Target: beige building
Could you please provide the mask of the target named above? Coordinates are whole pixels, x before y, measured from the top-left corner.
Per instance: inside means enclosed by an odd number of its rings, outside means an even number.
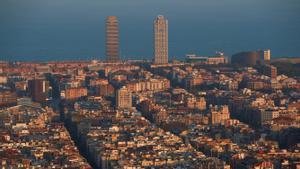
[[[259,59],[261,64],[266,64],[270,63],[271,57],[271,53],[270,49],[266,50],[262,50],[258,51],[260,52],[260,59]]]
[[[264,61],[270,61],[271,57],[271,53],[270,49],[263,51],[263,57]]]
[[[127,84],[126,83],[126,87],[132,91],[133,92],[153,91],[160,91],[165,90],[169,88],[170,88],[170,81],[167,79],[152,79],[148,80],[134,81]]]
[[[9,81],[8,80],[7,76],[0,76],[0,84],[5,84]]]
[[[127,86],[124,86],[118,90],[116,94],[116,107],[119,108],[130,109],[132,106],[132,95],[131,91],[127,88],[125,87]]]
[[[195,97],[189,97],[187,98],[186,98],[185,102],[185,106],[188,108],[202,110],[206,110],[206,102],[204,97],[197,98]]]
[[[66,100],[73,100],[78,99],[78,98],[87,96],[88,94],[87,88],[83,87],[79,87],[75,88],[69,88],[65,90],[65,93],[60,94],[65,97]]]
[[[196,108],[200,110],[206,110],[206,101],[204,97],[199,97],[201,98],[197,98],[195,105]]]
[[[168,63],[168,20],[165,19],[164,16],[160,15],[155,19],[154,24],[154,63],[157,64],[164,64]]]
[[[114,62],[119,60],[119,28],[118,21],[116,16],[108,16],[106,22],[106,53],[107,61],[109,61]]]
[[[224,105],[220,106],[210,107],[210,124],[213,125],[223,125],[227,122],[226,121],[230,119],[230,114],[229,109],[227,105]]]

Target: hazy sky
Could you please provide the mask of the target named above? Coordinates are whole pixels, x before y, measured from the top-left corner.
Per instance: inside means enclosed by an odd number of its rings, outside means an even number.
[[[151,58],[153,51],[153,32],[152,27],[154,18],[159,14],[165,15],[169,22],[169,43],[170,55],[181,59],[187,53],[196,53],[200,55],[212,55],[216,51],[223,51],[228,55],[245,50],[265,49],[270,48],[273,56],[300,56],[300,0],[294,0],[0,0],[0,59],[23,60],[50,60],[96,58],[104,58],[104,48],[105,36],[104,32],[106,15],[115,15],[119,17],[121,41],[121,54],[123,58]]]

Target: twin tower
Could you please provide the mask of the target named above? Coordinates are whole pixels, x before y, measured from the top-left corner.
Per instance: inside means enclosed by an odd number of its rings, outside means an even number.
[[[165,16],[159,15],[154,21],[154,63],[157,64],[167,64],[168,62],[168,20],[163,17]],[[108,16],[106,22],[106,53],[107,61],[112,62],[116,62],[120,60],[119,43],[119,27],[118,20],[116,16]]]

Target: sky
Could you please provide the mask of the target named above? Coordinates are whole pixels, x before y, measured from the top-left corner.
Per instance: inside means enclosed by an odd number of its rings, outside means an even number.
[[[272,57],[300,57],[300,0],[294,0],[168,0],[0,0],[0,60],[17,60],[36,61],[91,59],[105,59],[105,20],[107,16],[114,15],[118,17],[120,26],[120,47],[122,59],[151,59],[153,55],[153,21],[157,15],[164,15],[169,21],[169,48],[170,58],[183,59],[185,54],[192,53],[200,55],[213,55],[217,51],[222,51],[229,56],[237,52],[262,49],[271,49]]]

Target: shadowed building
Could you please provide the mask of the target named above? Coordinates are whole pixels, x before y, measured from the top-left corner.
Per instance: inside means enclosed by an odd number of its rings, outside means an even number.
[[[113,62],[118,61],[119,61],[119,30],[118,21],[116,16],[108,16],[106,22],[106,53],[107,61]]]
[[[154,63],[157,64],[167,64],[168,62],[168,20],[165,19],[164,16],[160,15],[155,19],[154,24]]]
[[[233,64],[237,64],[245,66],[253,66],[257,64],[260,59],[260,56],[261,52],[257,51],[251,51],[247,52],[242,52],[235,54],[232,56],[231,61]]]
[[[267,64],[263,65],[260,69],[261,69],[261,73],[272,78],[276,78],[277,76],[277,68],[274,66]]]
[[[271,51],[269,50],[260,50],[256,51],[253,51],[241,52],[233,55],[231,59],[231,61],[234,65],[235,64],[246,66],[253,66],[259,64],[267,64],[270,62],[271,56]]]
[[[33,79],[28,81],[28,90],[31,97],[34,102],[39,102],[41,103],[46,102],[47,99],[49,95],[49,90],[50,84],[49,86],[49,81],[47,81],[43,79]]]

